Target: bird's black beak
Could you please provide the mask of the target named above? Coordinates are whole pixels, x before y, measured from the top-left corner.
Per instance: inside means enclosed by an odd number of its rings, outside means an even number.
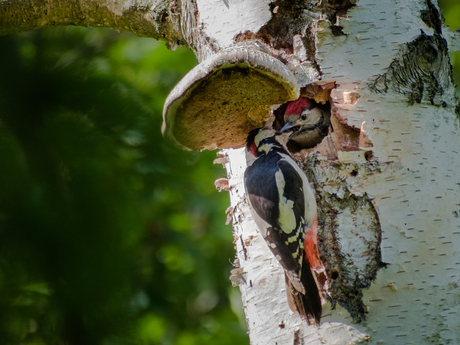
[[[291,132],[291,134],[293,134],[300,130],[301,126],[293,126],[295,125],[291,122],[287,122],[281,129],[279,132],[284,133]]]

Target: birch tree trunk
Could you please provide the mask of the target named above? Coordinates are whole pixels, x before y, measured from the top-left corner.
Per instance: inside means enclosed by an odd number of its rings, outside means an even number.
[[[295,155],[317,192],[319,211],[319,249],[327,267],[324,292],[325,304],[321,327],[309,326],[288,308],[282,270],[268,249],[250,216],[242,184],[245,161],[242,149],[226,150],[235,237],[238,259],[231,279],[241,290],[251,344],[353,344],[365,341],[370,344],[460,344],[460,160],[458,110],[448,53],[460,49],[459,33],[450,32],[443,25],[438,5],[430,0],[271,1],[267,0],[101,1],[24,1],[0,0],[0,34],[6,34],[29,30],[49,25],[84,25],[112,27],[167,41],[170,47],[187,45],[194,50],[200,62],[221,50],[246,40],[258,40],[295,75],[304,95],[331,101],[333,106],[332,123],[333,131],[315,148]]]
[[[243,193],[242,177],[246,164],[241,150],[228,152],[232,204],[235,208],[234,221],[240,268],[235,270],[243,297],[252,344],[348,344],[366,341],[371,344],[460,344],[459,283],[460,198],[459,185],[458,110],[444,36],[439,11],[435,4],[425,1],[398,3],[387,1],[360,1],[353,6],[324,10],[321,15],[310,12],[300,36],[293,35],[293,56],[288,64],[295,73],[306,95],[313,95],[321,89],[308,87],[312,83],[327,89],[334,83],[330,96],[333,106],[333,132],[316,148],[296,156],[315,187],[318,195],[321,254],[327,263],[327,302],[321,327],[308,326],[296,315],[289,311],[284,294],[284,282],[281,269],[270,253],[252,221]]]
[[[327,302],[321,327],[308,326],[287,307],[282,270],[269,251],[251,219],[242,184],[245,160],[241,150],[227,152],[235,235],[239,264],[233,280],[238,282],[242,292],[251,344],[350,344],[365,341],[371,344],[460,344],[459,283],[459,182],[458,129],[457,104],[439,9],[429,1],[417,1],[398,3],[387,1],[360,1],[353,3],[311,5],[298,12],[302,25],[292,19],[284,34],[293,54],[282,55],[304,89],[304,95],[313,96],[334,84],[329,96],[333,104],[333,131],[316,149],[296,155],[318,193],[321,254],[327,263]],[[272,20],[260,29],[247,28],[262,35],[244,35],[264,38],[263,34],[276,35],[270,26],[284,10],[282,2],[271,4]],[[277,38],[270,37],[271,48],[276,49]],[[304,28],[295,32],[297,23]],[[324,86],[315,89],[311,84]]]

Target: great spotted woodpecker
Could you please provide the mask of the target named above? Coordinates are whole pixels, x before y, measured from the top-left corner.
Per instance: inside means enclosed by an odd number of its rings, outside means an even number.
[[[305,148],[309,148],[313,147],[322,141],[324,137],[328,134],[328,130],[331,125],[330,119],[331,111],[329,103],[323,104],[318,103],[313,100],[308,98],[300,97],[299,99],[288,103],[284,115],[284,122],[285,124],[282,130],[286,130],[290,128],[299,126],[300,129],[295,132],[291,137],[289,147],[295,151],[298,151]]]
[[[247,139],[247,151],[256,158],[247,169],[244,177],[246,192],[253,217],[271,251],[284,269],[288,300],[291,310],[296,311],[306,319],[309,324],[312,318],[318,325],[321,317],[322,307],[318,284],[312,269],[324,267],[320,260],[316,244],[317,220],[317,212],[315,196],[307,178],[287,151],[286,144],[292,134],[290,131],[282,132],[264,128],[251,131]]]

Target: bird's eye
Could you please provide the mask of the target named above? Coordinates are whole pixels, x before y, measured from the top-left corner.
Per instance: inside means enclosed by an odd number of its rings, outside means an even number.
[[[300,116],[301,120],[306,120],[307,118],[307,114],[306,113],[302,113]]]

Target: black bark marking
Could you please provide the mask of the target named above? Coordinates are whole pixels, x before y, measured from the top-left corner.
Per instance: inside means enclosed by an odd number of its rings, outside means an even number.
[[[298,345],[302,344],[300,342],[300,330],[295,330],[294,332],[294,336],[293,345]]]
[[[425,102],[439,106],[447,106],[443,98],[445,90],[448,86],[444,80],[446,74],[450,75],[450,79],[449,84],[453,82],[446,41],[440,35],[428,36],[422,31],[421,35],[416,39],[403,47],[398,55],[393,61],[388,68],[388,72],[377,77],[370,85],[371,90],[378,93],[384,93],[393,92],[405,95],[410,105]]]
[[[438,10],[435,6],[430,0],[426,0],[426,2],[427,10],[422,10],[421,13],[421,19],[424,21],[426,25],[434,29],[437,34],[441,34],[442,30],[442,24],[443,20],[441,15]]]
[[[247,261],[247,250],[244,244],[244,242],[242,238],[242,236],[240,236],[240,239],[244,255],[245,260]]]

